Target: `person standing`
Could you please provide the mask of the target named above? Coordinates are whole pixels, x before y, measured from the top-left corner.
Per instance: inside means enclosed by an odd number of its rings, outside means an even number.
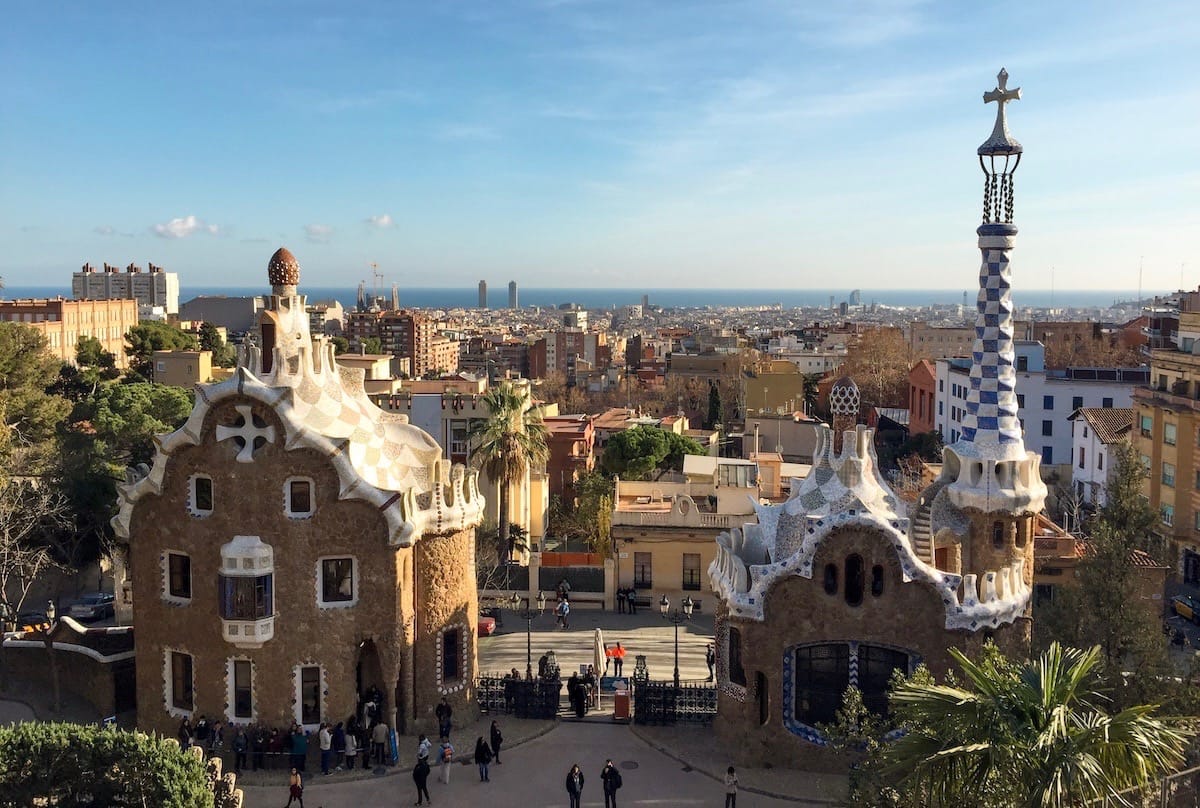
[[[294,725],[291,737],[291,746],[292,764],[293,768],[303,773],[306,769],[306,762],[308,750],[308,738],[300,725]]]
[[[726,792],[725,808],[736,808],[736,799],[738,788],[738,778],[733,766],[729,766],[727,770],[724,780]]]
[[[500,752],[503,740],[503,736],[497,722],[492,720],[490,730],[490,742],[495,761],[497,765],[501,765]]]
[[[439,749],[440,775],[440,781],[449,786],[450,780],[450,766],[453,760],[454,750],[450,742],[448,737],[443,737]]]
[[[265,755],[267,740],[267,735],[264,727],[258,726],[253,729],[250,737],[251,759],[251,767],[256,771],[265,767]]]
[[[340,771],[343,769],[346,735],[343,722],[339,722],[332,731],[332,747],[334,771]]]
[[[620,642],[616,642],[613,652],[614,675],[619,678],[622,674],[623,661],[625,656],[626,650],[622,647]]]
[[[417,756],[418,760],[424,759],[428,760],[432,744],[424,733],[419,735],[417,750]]]
[[[181,721],[177,734],[178,741],[182,750],[186,750],[192,745],[192,727],[188,718],[185,716]]]
[[[372,755],[377,765],[385,765],[385,761],[387,754],[388,730],[388,725],[382,721],[378,721],[372,729]]]
[[[489,775],[489,765],[492,758],[492,752],[482,736],[478,736],[476,744],[474,758],[479,770],[480,778],[480,782],[486,782],[490,780]]]
[[[567,774],[565,784],[567,792],[569,796],[569,808],[580,808],[580,802],[584,781],[584,776],[579,765],[575,763]]]
[[[629,614],[636,615],[637,611],[636,606],[636,590],[632,587],[627,590],[627,602],[629,609]]]
[[[709,643],[706,647],[705,657],[708,670],[708,681],[714,681],[714,676],[715,654],[713,643]]]
[[[249,740],[243,728],[239,727],[235,736],[232,742],[232,749],[235,755],[234,770],[237,774],[241,774],[242,770],[246,765],[247,757],[247,750],[249,746]]]
[[[448,738],[451,731],[451,722],[453,711],[444,695],[435,709],[435,715],[439,724],[439,735]]]
[[[618,789],[622,787],[622,778],[620,773],[613,763],[612,759],[607,759],[604,767],[601,772],[602,788],[605,799],[605,808],[617,808],[616,793]]]
[[[319,729],[318,736],[320,752],[321,770],[323,776],[327,776],[331,773],[330,768],[332,756],[332,733],[327,723],[321,722]]]
[[[301,773],[293,766],[289,779],[289,798],[288,802],[284,807],[287,808],[292,805],[293,800],[299,800],[299,808],[303,808],[303,800],[302,796],[303,790],[303,783]]]
[[[615,600],[616,600],[617,610],[619,614],[624,614],[626,610],[626,593],[624,588],[622,588],[617,590]]]
[[[430,768],[426,757],[419,757],[413,770],[412,775],[417,791],[418,800],[415,804],[419,806],[423,804],[423,800],[429,804],[432,802],[428,791],[427,784]]]
[[[357,762],[358,748],[355,732],[351,731],[345,734],[344,746],[345,752],[345,766],[346,770],[351,771],[354,769]]]

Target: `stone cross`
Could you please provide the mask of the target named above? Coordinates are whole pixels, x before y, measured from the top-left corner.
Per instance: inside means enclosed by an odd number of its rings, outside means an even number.
[[[250,405],[236,405],[235,409],[240,415],[242,419],[242,425],[236,426],[217,425],[216,430],[216,438],[218,442],[233,438],[240,438],[243,443],[239,452],[236,457],[237,462],[244,463],[253,462],[254,445],[257,438],[262,437],[267,443],[273,443],[275,438],[275,430],[273,426],[259,427],[255,426]]]
[[[1021,91],[1019,87],[1009,91],[1006,86],[1008,78],[1008,73],[1003,67],[998,75],[998,84],[997,88],[984,94],[983,99],[985,103],[998,102],[996,125],[993,133],[1003,133],[1007,136],[1007,129],[1005,111],[1005,104],[1010,101],[1021,99]]]

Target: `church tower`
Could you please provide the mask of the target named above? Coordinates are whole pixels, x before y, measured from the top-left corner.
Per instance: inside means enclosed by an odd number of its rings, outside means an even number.
[[[1018,410],[1015,361],[1010,256],[1018,230],[1013,223],[1013,178],[1024,148],[1007,130],[1006,103],[1020,99],[1020,88],[1007,89],[1008,72],[1001,69],[997,88],[983,95],[985,103],[997,103],[997,116],[992,135],[976,150],[985,177],[983,219],[977,230],[978,246],[982,254],[969,391],[960,440],[945,449],[942,477],[950,501],[967,515],[972,525],[960,551],[961,573],[978,577],[981,592],[998,582],[988,580],[989,571],[1022,562],[1025,584],[1031,584],[1033,564],[1033,521],[1043,508],[1047,490],[1040,476],[1040,458],[1025,448]]]

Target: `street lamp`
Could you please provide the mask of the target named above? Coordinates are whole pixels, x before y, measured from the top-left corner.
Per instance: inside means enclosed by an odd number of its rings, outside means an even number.
[[[679,663],[678,636],[679,625],[684,622],[690,620],[694,606],[694,603],[690,597],[685,595],[679,607],[671,611],[670,602],[664,592],[659,602],[660,614],[666,619],[673,623],[675,628],[674,643],[674,686],[678,688],[680,684]]]
[[[517,616],[525,620],[527,625],[527,667],[526,676],[527,680],[532,680],[531,639],[531,622],[533,618],[539,615],[544,611],[546,604],[546,597],[539,589],[536,599],[536,609],[534,609],[528,596],[523,597],[514,591],[509,600],[509,604]],[[523,599],[526,605],[521,606]]]

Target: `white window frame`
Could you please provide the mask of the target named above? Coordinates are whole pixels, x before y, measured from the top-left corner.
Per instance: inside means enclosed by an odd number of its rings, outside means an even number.
[[[169,715],[176,718],[190,718],[194,715],[197,700],[196,677],[196,659],[195,655],[181,648],[175,647],[164,647],[163,670],[164,692],[164,704]],[[191,657],[192,689],[192,709],[187,709],[176,707],[174,701],[174,683],[172,665],[173,655],[177,653]]]
[[[188,496],[187,509],[192,516],[203,518],[212,515],[215,509],[215,486],[213,483],[213,478],[207,474],[198,473],[190,476],[188,483]],[[209,481],[212,497],[212,502],[213,508],[205,510],[198,507],[196,503],[197,501],[196,484],[197,479],[205,479]]]
[[[256,676],[256,667],[254,661],[247,657],[229,657],[226,664],[226,702],[228,706],[227,723],[244,726],[254,724],[257,719]],[[236,687],[235,668],[237,662],[247,662],[250,666],[251,715],[247,717],[236,717]]]
[[[358,557],[348,554],[330,554],[318,557],[316,564],[316,600],[319,608],[325,609],[348,608],[356,606],[359,600],[359,588],[360,582]],[[322,598],[324,594],[323,577],[323,563],[328,560],[338,560],[341,559],[350,559],[352,563],[352,594],[350,600],[344,601],[326,601]]]
[[[292,674],[293,682],[294,710],[294,721],[307,732],[315,732],[319,727],[320,723],[302,724],[303,706],[301,689],[302,681],[302,669],[313,667],[319,669],[319,688],[318,692],[319,704],[319,711],[322,721],[326,714],[326,702],[328,695],[328,686],[326,668],[315,661],[306,661],[294,666]]]
[[[467,669],[469,635],[470,627],[465,623],[456,623],[444,626],[436,633],[435,666],[436,684],[440,694],[449,694],[464,689],[475,673]],[[449,631],[459,631],[459,637],[459,673],[457,678],[448,682],[443,680],[444,635]]]
[[[172,594],[171,590],[170,569],[170,555],[177,555],[187,557],[191,561],[191,555],[178,549],[164,549],[160,557],[160,565],[162,573],[162,583],[161,598],[165,602],[177,605],[190,605],[192,597],[183,597]],[[189,563],[189,579],[190,588],[194,595],[194,575],[190,575],[191,565]]]
[[[1163,524],[1167,526],[1173,526],[1174,522],[1174,506],[1165,503],[1160,505],[1160,517]]]
[[[316,492],[315,483],[311,478],[303,476],[294,476],[286,479],[283,488],[285,515],[291,519],[309,519],[315,514],[316,506]],[[310,511],[295,511],[292,506],[292,485],[296,482],[306,482],[309,486],[309,497]]]

